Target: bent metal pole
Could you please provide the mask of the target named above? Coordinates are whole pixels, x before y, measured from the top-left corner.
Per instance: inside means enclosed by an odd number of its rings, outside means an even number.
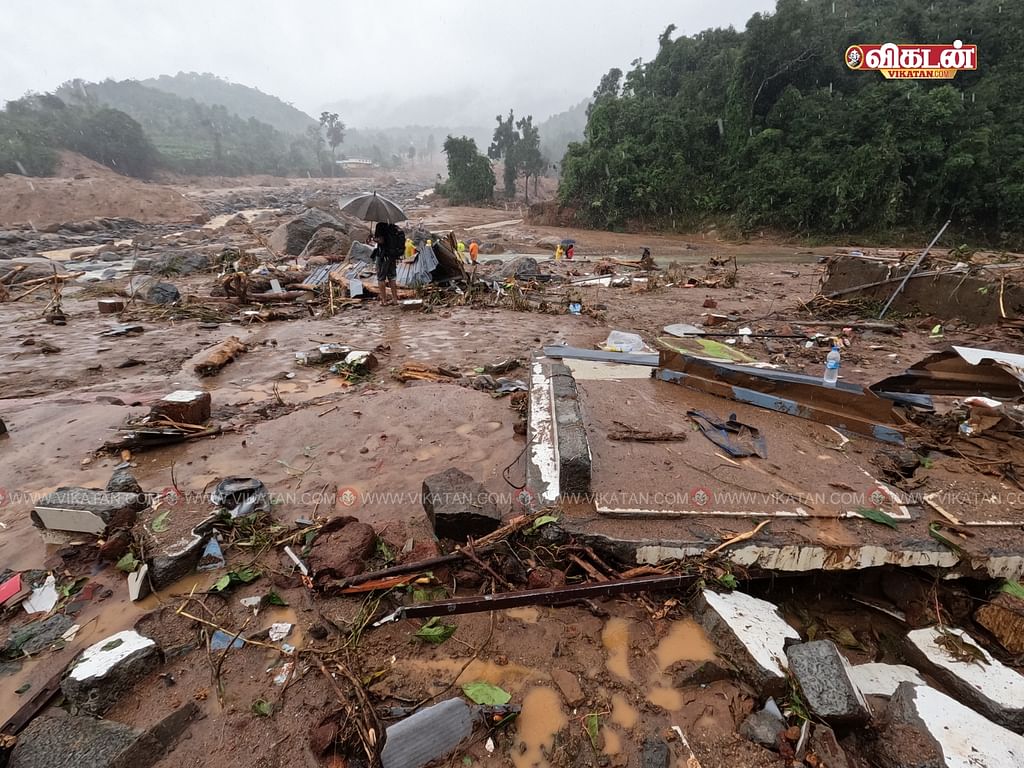
[[[879,315],[879,319],[883,319],[893,302],[902,291],[913,274],[931,249],[940,238],[952,221],[948,219],[933,239],[916,260],[892,295],[882,309]]]

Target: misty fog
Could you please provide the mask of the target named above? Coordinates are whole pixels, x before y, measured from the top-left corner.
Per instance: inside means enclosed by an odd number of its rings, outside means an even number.
[[[28,91],[47,92],[76,77],[89,81],[143,79],[185,71],[205,72],[273,94],[315,117],[325,108],[338,112],[350,127],[384,127],[408,125],[492,125],[494,115],[512,108],[540,119],[569,108],[591,94],[602,74],[614,66],[626,68],[634,58],[653,56],[659,35],[669,23],[677,24],[677,34],[692,34],[709,27],[734,25],[741,29],[753,12],[772,10],[773,0],[725,0],[713,4],[695,0],[639,0],[635,2],[543,2],[531,0],[510,4],[464,0],[401,0],[366,4],[320,0],[291,5],[277,2],[228,0],[222,2],[128,3],[116,0],[49,1],[5,0],[0,6],[0,24],[7,32],[0,54],[0,102],[18,98]]]

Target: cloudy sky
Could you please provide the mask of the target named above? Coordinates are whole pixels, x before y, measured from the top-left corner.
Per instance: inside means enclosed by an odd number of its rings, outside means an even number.
[[[314,115],[327,104],[348,107],[350,125],[369,123],[380,99],[421,104],[425,98],[458,96],[475,110],[505,104],[541,117],[572,105],[591,92],[602,74],[615,65],[625,69],[635,57],[649,58],[656,51],[657,37],[668,23],[675,23],[681,33],[691,34],[711,26],[743,26],[753,12],[773,9],[775,0],[601,0],[365,0],[307,0],[297,3],[261,0],[0,0],[0,29],[4,30],[0,56],[0,103],[32,91],[52,90],[68,79],[145,78],[182,71],[207,72],[272,93]],[[425,122],[410,114],[408,123]]]

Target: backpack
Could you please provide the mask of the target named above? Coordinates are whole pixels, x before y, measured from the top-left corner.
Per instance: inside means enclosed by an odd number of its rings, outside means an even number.
[[[393,224],[389,228],[389,236],[387,239],[387,253],[389,257],[396,258],[401,258],[404,254],[406,239],[406,235],[403,229]]]

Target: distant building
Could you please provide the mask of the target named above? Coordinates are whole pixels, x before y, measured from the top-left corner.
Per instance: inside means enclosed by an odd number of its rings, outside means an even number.
[[[335,161],[337,165],[347,168],[368,167],[372,167],[376,164],[372,161],[367,159],[359,159],[351,158],[349,159],[340,159]]]

